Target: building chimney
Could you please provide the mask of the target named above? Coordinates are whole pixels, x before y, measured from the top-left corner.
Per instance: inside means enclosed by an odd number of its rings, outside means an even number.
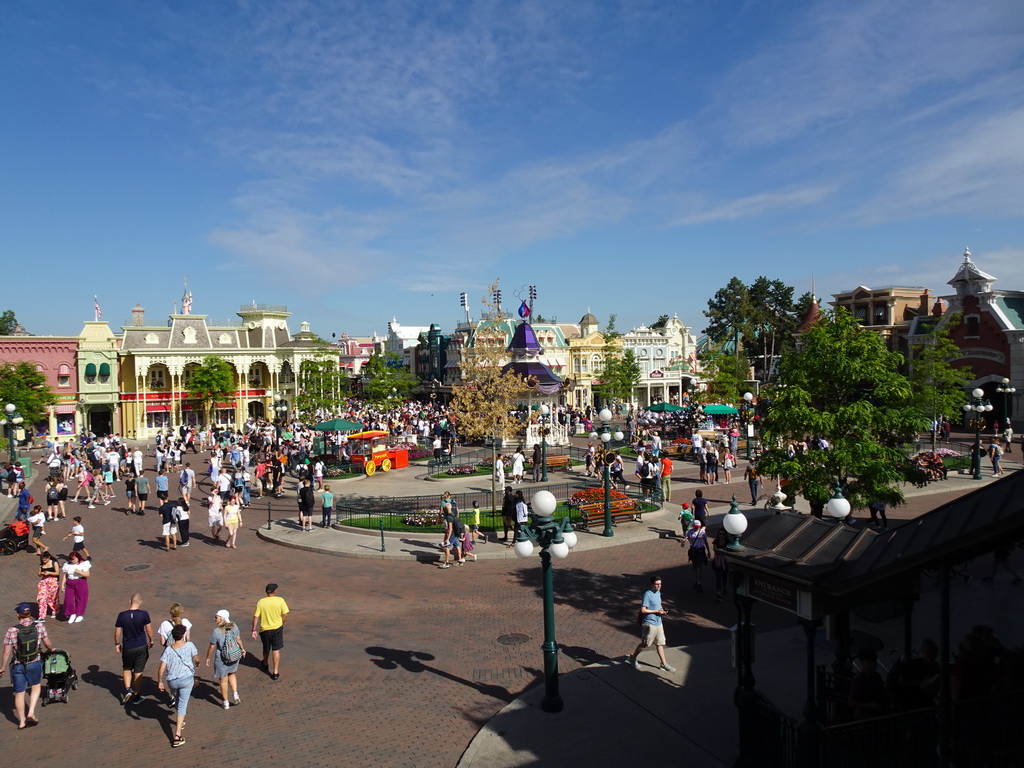
[[[920,312],[922,315],[927,314],[929,310],[930,300],[930,293],[929,289],[925,289],[923,293],[920,298]]]
[[[943,309],[942,300],[937,298],[933,307],[931,313],[933,317],[937,318],[941,317],[943,313]]]
[[[144,310],[139,303],[132,308],[132,327],[144,327]]]

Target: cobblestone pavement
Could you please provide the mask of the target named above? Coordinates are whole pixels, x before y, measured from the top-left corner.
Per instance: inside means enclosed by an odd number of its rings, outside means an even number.
[[[253,529],[265,520],[265,512],[247,514],[236,551],[214,544],[205,526],[205,508],[195,510],[191,547],[162,552],[157,514],[151,509],[144,517],[125,515],[121,494],[107,508],[69,504],[68,519],[48,525],[47,541],[55,552],[69,551],[60,541],[75,514],[82,514],[94,563],[86,620],[70,627],[62,621],[48,623],[54,645],[68,650],[82,682],[67,704],[54,704],[38,711],[39,725],[19,732],[11,712],[13,696],[9,681],[0,682],[0,720],[9,750],[42,765],[56,765],[74,754],[78,763],[170,763],[171,714],[152,679],[159,659],[150,658],[143,705],[119,705],[120,663],[113,646],[113,621],[135,590],[142,594],[156,626],[174,600],[184,604],[200,654],[204,654],[215,611],[226,607],[245,630],[266,582],[275,581],[291,609],[279,682],[261,672],[257,657],[247,657],[238,676],[243,705],[224,712],[209,670],[202,667],[189,709],[186,742],[172,757],[176,765],[237,765],[454,766],[481,726],[540,677],[542,630],[539,559],[483,561],[444,571],[426,563],[333,558],[260,542]],[[673,612],[665,629],[673,646],[723,639],[736,614],[728,602],[716,603],[712,592],[694,593],[678,540],[666,538],[575,554],[556,565],[556,621],[562,672],[627,652],[635,643],[635,608],[651,573],[664,576],[666,606]],[[0,559],[0,615],[13,624],[13,605],[36,597],[36,557],[21,552]],[[893,517],[918,514],[964,492],[960,490],[917,497]],[[766,610],[759,615],[759,632],[793,625],[792,616]],[[294,515],[294,497],[273,501],[274,517]],[[707,495],[724,502],[733,490],[719,485]],[[42,484],[36,477],[32,493],[41,499]],[[732,670],[725,668],[722,682],[731,686]]]

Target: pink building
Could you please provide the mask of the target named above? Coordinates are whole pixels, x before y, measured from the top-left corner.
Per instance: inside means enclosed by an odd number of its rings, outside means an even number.
[[[0,337],[0,364],[27,362],[32,364],[46,377],[46,381],[56,396],[56,404],[50,407],[47,419],[32,426],[37,434],[55,436],[59,439],[69,439],[77,433],[78,393],[78,361],[79,337],[15,335]]]

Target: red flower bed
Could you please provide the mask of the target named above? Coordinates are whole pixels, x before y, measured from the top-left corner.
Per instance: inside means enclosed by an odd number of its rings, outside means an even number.
[[[602,502],[604,498],[604,492],[602,488],[590,488],[575,493],[566,502],[567,506],[577,508],[584,504]],[[629,498],[623,493],[617,490],[611,489],[609,498],[613,501],[625,500]]]

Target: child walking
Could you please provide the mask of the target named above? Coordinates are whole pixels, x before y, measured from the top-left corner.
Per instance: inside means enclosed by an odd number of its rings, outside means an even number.
[[[80,552],[86,560],[91,561],[91,557],[85,545],[85,530],[83,525],[81,516],[76,516],[72,518],[73,524],[71,530],[67,535],[63,537],[62,541],[66,541],[69,537],[73,537],[73,547],[72,551]]]
[[[479,536],[479,541],[486,543],[487,539],[486,535],[481,532],[480,527],[480,511],[479,502],[475,501],[474,500],[470,528],[470,536],[472,540]]]

